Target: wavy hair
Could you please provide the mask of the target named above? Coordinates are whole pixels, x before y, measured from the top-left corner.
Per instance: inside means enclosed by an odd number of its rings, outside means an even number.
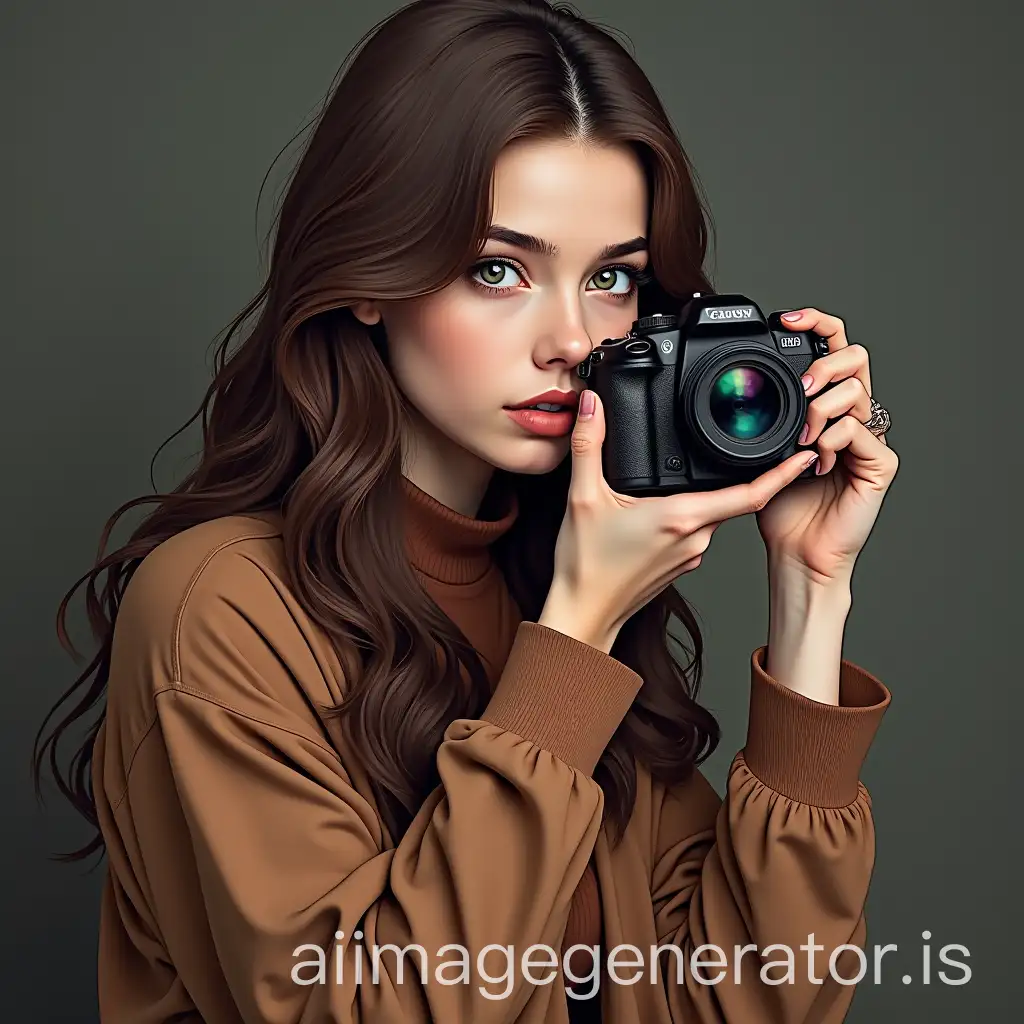
[[[368,770],[382,819],[396,843],[438,778],[435,755],[451,720],[479,717],[491,693],[482,662],[459,629],[426,594],[410,568],[402,542],[401,445],[407,405],[388,369],[386,333],[358,322],[350,308],[359,299],[395,300],[432,293],[454,281],[477,258],[490,218],[492,170],[501,149],[516,138],[566,137],[631,147],[642,164],[649,186],[650,283],[640,287],[640,312],[660,311],[695,291],[713,291],[703,269],[711,226],[692,169],[653,87],[617,37],[564,5],[535,0],[418,0],[378,23],[348,56],[293,172],[276,218],[270,266],[261,289],[227,328],[216,352],[214,378],[197,412],[203,431],[202,457],[177,488],[128,501],[107,520],[95,565],[66,595],[56,616],[59,639],[74,654],[65,624],[69,603],[81,587],[98,650],[43,721],[35,740],[31,765],[38,795],[45,760],[62,794],[97,830],[89,844],[55,859],[74,862],[104,848],[93,797],[93,749],[103,714],[119,605],[139,563],[168,537],[217,517],[274,509],[282,514],[286,558],[298,601],[339,650],[348,687],[343,703],[322,713],[340,716],[343,733]],[[683,780],[718,744],[718,724],[697,702],[703,645],[693,610],[671,586],[624,623],[611,654],[643,676],[643,686],[595,769],[614,842],[621,838],[635,801],[638,764],[667,784]],[[525,620],[537,621],[552,579],[554,543],[566,506],[571,462],[542,477],[498,472],[518,493],[519,518],[492,550]],[[99,705],[98,714],[63,774],[57,752],[64,732]],[[127,510],[154,505],[123,546],[105,554],[114,527]],[[674,618],[686,630],[683,639],[669,631]],[[46,731],[63,705],[75,703]]]

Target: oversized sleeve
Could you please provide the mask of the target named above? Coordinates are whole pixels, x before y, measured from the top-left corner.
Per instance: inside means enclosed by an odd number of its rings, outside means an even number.
[[[658,942],[674,948],[659,953],[660,981],[665,985],[672,1021],[682,1024],[762,1024],[839,1024],[849,1007],[861,964],[858,952],[843,946],[865,947],[864,907],[874,859],[874,834],[869,794],[858,779],[862,763],[889,700],[888,690],[877,680],[848,661],[842,663],[839,705],[820,704],[784,687],[765,673],[763,648],[754,653],[747,743],[731,765],[725,798],[719,803],[699,772],[684,787],[665,790],[657,813],[651,887]],[[866,949],[868,972],[875,968]]]
[[[155,718],[132,758],[126,790],[115,811],[151,903],[163,947],[123,949],[122,976],[131,976],[131,957],[170,958],[206,1024],[301,1024],[466,1021],[482,1024],[515,1021],[531,1001],[528,1019],[541,1019],[554,986],[531,984],[498,947],[514,947],[516,957],[533,943],[559,948],[572,895],[588,861],[601,824],[602,792],[591,776],[598,757],[640,688],[640,676],[602,654],[538,624],[522,623],[491,704],[481,719],[452,722],[436,755],[440,781],[396,846],[387,841],[375,811],[339,749],[302,716],[297,683],[296,674],[315,664],[302,632],[256,569],[241,569],[232,593],[197,587],[181,624],[174,658],[146,654],[134,661],[168,677],[155,682]],[[182,892],[201,891],[199,912],[184,903]]]

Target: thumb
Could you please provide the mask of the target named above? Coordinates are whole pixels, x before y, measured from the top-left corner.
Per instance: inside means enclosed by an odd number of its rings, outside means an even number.
[[[600,493],[604,480],[601,452],[605,436],[605,424],[603,406],[596,392],[586,389],[580,395],[578,413],[571,438],[572,469],[569,494],[581,500],[595,500]]]

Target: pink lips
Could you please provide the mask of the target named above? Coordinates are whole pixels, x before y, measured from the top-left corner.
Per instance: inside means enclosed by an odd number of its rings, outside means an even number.
[[[539,404],[550,404],[561,405],[576,408],[580,396],[574,391],[561,391],[557,389],[550,389],[542,393],[510,406],[508,408],[516,409]]]
[[[505,409],[509,416],[521,427],[534,435],[550,437],[560,437],[569,434],[573,429],[577,411],[573,408],[559,412],[549,412],[533,409]]]
[[[579,395],[573,391],[565,392],[555,389],[551,389],[512,407],[506,407],[506,412],[517,424],[530,433],[538,436],[555,437],[564,436],[572,431],[575,421]],[[526,407],[542,403],[563,405],[565,408],[557,412],[546,411]]]

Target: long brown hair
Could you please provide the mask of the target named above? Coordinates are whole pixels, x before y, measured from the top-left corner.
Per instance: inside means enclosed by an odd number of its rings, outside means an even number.
[[[713,290],[703,271],[710,226],[690,164],[652,87],[620,41],[567,6],[538,0],[418,0],[385,19],[353,51],[293,173],[278,214],[270,267],[263,287],[227,328],[216,354],[214,379],[193,420],[202,417],[203,449],[199,463],[172,492],[139,497],[116,510],[104,529],[97,564],[66,594],[58,613],[58,635],[74,654],[65,626],[68,603],[82,584],[98,652],[44,720],[36,738],[32,765],[37,795],[45,757],[63,795],[97,830],[89,844],[56,859],[73,862],[103,848],[92,788],[92,756],[103,708],[62,776],[56,753],[61,736],[105,697],[118,607],[141,559],[175,534],[216,517],[272,509],[282,512],[286,556],[297,599],[338,647],[350,692],[334,713],[373,781],[382,819],[396,841],[437,781],[434,756],[452,719],[479,717],[490,694],[482,663],[459,629],[419,587],[401,542],[401,439],[406,403],[388,370],[386,334],[360,324],[349,308],[358,299],[394,300],[430,293],[454,281],[476,258],[489,221],[491,173],[500,150],[514,138],[568,136],[633,147],[647,175],[651,199],[649,234],[652,282],[641,289],[640,312],[661,311],[691,292]],[[693,611],[671,586],[623,625],[611,653],[645,679],[639,694],[596,768],[613,837],[621,837],[635,803],[637,762],[666,784],[681,781],[718,743],[717,722],[694,701],[701,674],[702,641]],[[570,460],[543,477],[500,473],[518,492],[520,515],[510,531],[494,545],[494,554],[525,620],[537,620],[551,580],[555,538],[566,507]],[[124,512],[148,502],[155,506],[122,547],[104,555],[112,530]],[[74,706],[43,736],[51,717],[83,687]],[[669,632],[674,618],[688,636]]]

